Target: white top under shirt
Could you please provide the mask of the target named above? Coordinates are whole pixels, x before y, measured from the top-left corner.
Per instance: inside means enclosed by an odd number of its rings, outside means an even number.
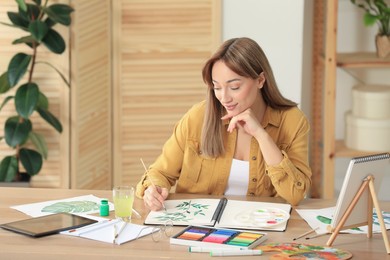
[[[247,193],[249,181],[249,161],[245,161],[234,159],[233,158],[227,186],[227,187],[225,191],[225,195],[246,195]]]

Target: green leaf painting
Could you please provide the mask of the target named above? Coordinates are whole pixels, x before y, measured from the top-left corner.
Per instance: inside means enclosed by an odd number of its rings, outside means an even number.
[[[40,211],[45,212],[58,213],[62,212],[71,213],[80,213],[87,212],[99,209],[99,205],[97,203],[90,201],[70,201],[68,202],[58,202],[48,206],[45,207]]]
[[[164,211],[162,216],[157,216],[156,219],[160,221],[179,221],[188,222],[193,219],[194,216],[200,215],[205,216],[204,210],[208,209],[210,205],[197,203],[191,203],[191,199],[190,201],[184,201],[175,207],[176,212],[170,212]]]
[[[330,218],[319,215],[315,218],[321,222],[325,224],[331,224],[332,219]],[[355,227],[350,229],[357,231],[361,231],[361,229],[357,227]]]
[[[329,224],[331,223],[331,219],[320,215],[319,215],[315,218],[321,222],[325,224]]]

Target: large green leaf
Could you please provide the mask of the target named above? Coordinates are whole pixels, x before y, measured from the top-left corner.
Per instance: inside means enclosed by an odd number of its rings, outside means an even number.
[[[34,2],[38,5],[40,6],[41,4],[41,0],[33,0],[33,2]]]
[[[2,110],[2,109],[8,102],[10,100],[14,98],[14,96],[7,96],[3,101],[0,107],[0,110]]]
[[[66,47],[65,42],[63,38],[59,33],[52,29],[50,29],[42,41],[45,46],[51,51],[57,54],[60,54],[64,52]]]
[[[17,156],[7,156],[1,161],[0,166],[0,181],[3,181],[10,182],[14,180],[18,170],[18,163],[16,157]]]
[[[17,44],[24,43],[28,45],[28,46],[32,48],[33,47],[32,43],[35,42],[36,42],[37,46],[38,44],[35,39],[34,39],[32,35],[27,35],[29,36],[24,36],[13,41],[12,44]]]
[[[48,17],[47,17],[44,22],[45,22],[48,27],[50,28],[54,26],[56,24],[58,24],[56,22]]]
[[[35,40],[39,42],[45,37],[49,29],[49,27],[44,22],[37,20],[31,22],[28,28]]]
[[[10,85],[9,85],[7,72],[4,72],[0,77],[0,92],[1,94],[6,92],[10,89]]]
[[[375,24],[378,19],[378,17],[374,15],[367,13],[364,16],[364,24],[367,26],[371,26]]]
[[[27,11],[23,11],[20,7],[19,9],[19,13],[22,17],[28,21],[33,21],[37,20],[40,13],[40,10],[38,6],[34,4],[26,4],[27,8]]]
[[[36,61],[35,65],[42,64],[44,64],[50,67],[58,73],[58,74],[62,79],[67,86],[70,87],[70,83],[67,80],[64,74],[57,68],[50,63],[45,61]]]
[[[24,143],[27,139],[29,134],[32,129],[32,125],[30,121],[31,120],[20,120],[18,116],[14,116],[16,117],[12,117],[8,118],[5,124],[5,139],[7,144],[12,147],[16,147],[16,146]]]
[[[27,11],[27,6],[24,0],[16,0],[17,4],[18,4],[19,8],[25,12]]]
[[[43,161],[41,154],[36,151],[29,149],[25,148],[21,148],[19,154],[21,163],[27,172],[31,176],[36,174],[40,171],[42,167]]]
[[[40,108],[44,110],[48,110],[49,104],[48,98],[41,92],[39,94],[38,104],[37,102],[37,108]]]
[[[8,17],[12,24],[20,28],[24,28],[24,30],[27,30],[29,22],[28,21],[23,18],[25,17],[20,16],[19,13],[11,12],[7,12]]]
[[[70,14],[74,11],[74,9],[67,5],[63,4],[54,4],[42,10],[54,21],[64,25],[69,26],[71,23],[71,18]]]
[[[55,128],[57,131],[61,133],[62,131],[62,126],[59,120],[52,114],[49,111],[38,107],[37,110],[39,114],[40,114],[42,118]]]
[[[42,155],[44,159],[47,159],[48,151],[48,149],[47,144],[43,135],[31,131],[29,137],[29,138],[32,142],[36,148],[37,151]]]
[[[15,97],[15,104],[16,110],[20,116],[21,116],[27,120],[34,111],[38,102],[40,92],[38,87],[35,83],[31,82],[32,83],[27,83],[20,86],[17,91]]]
[[[24,75],[26,72],[31,60],[31,55],[29,55],[22,53],[17,53],[11,60],[8,67],[8,80],[10,87],[11,87],[15,86]]]
[[[40,44],[34,39],[32,35],[27,35],[29,36],[25,36],[20,38],[13,41],[12,44],[17,44],[24,43],[29,46],[29,47],[33,49],[34,48],[34,44],[35,42],[35,47],[38,47]]]

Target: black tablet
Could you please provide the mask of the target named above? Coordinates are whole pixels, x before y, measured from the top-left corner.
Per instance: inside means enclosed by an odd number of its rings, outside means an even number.
[[[58,213],[55,214],[27,219],[8,223],[0,225],[1,228],[34,237],[40,237],[58,233],[67,230],[84,226],[95,223],[98,221],[84,217],[67,213]]]

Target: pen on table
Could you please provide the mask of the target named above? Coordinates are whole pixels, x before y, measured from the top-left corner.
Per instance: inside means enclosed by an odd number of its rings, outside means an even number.
[[[320,228],[318,227],[314,229],[312,229],[292,239],[295,240],[296,240],[303,237],[308,235],[314,232]]]
[[[115,243],[117,235],[117,228],[115,224],[114,224],[113,228],[114,230],[114,234],[113,243]]]
[[[114,227],[114,238],[113,242],[115,243],[117,238],[118,238],[121,233],[125,228],[127,224],[127,222],[124,222],[122,225],[121,229],[117,232],[117,229],[115,224]]]
[[[138,217],[136,218],[141,218],[141,215],[134,209],[132,209],[132,212]]]
[[[99,222],[86,226],[73,230],[70,231],[75,232],[79,231],[78,235],[80,236],[80,235],[88,233],[102,228],[106,226],[107,226],[111,225],[113,220],[109,219],[111,220],[106,220]]]
[[[214,250],[210,252],[210,256],[245,256],[245,255],[249,256],[260,255],[262,254],[262,250],[238,250],[232,249],[234,250]]]
[[[315,238],[329,234],[330,233],[321,233],[316,235],[315,235],[311,237],[306,237],[305,239],[307,240]]]
[[[226,248],[220,247],[206,247],[194,246],[190,246],[188,249],[189,252],[194,253],[212,252],[213,251],[222,251],[243,250],[250,250],[246,248],[237,247],[237,248],[232,247],[230,248],[224,247]]]
[[[142,164],[146,172],[148,172],[148,170],[145,164],[144,163],[142,158],[140,158]],[[156,187],[152,181],[151,178],[149,180],[152,186],[156,189]],[[162,203],[162,206],[165,211],[167,211],[164,203]]]

